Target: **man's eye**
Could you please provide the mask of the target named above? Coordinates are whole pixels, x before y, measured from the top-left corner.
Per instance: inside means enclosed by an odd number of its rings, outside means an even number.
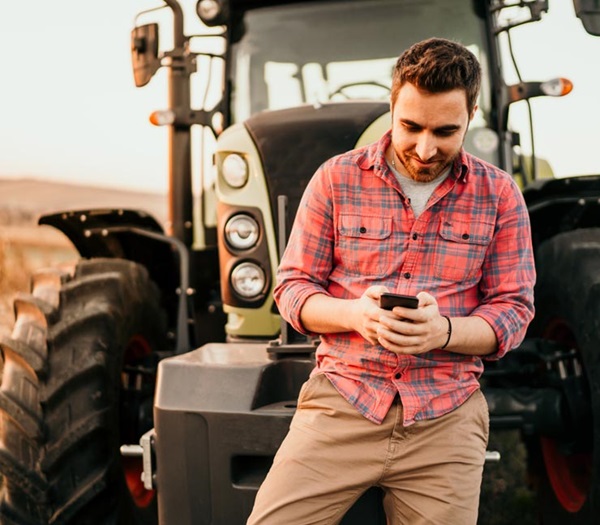
[[[436,136],[437,135],[441,137],[448,137],[452,136],[455,132],[455,130],[440,130],[436,132]]]

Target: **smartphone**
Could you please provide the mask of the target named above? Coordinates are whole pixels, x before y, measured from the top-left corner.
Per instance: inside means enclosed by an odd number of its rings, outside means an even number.
[[[392,310],[396,306],[400,306],[402,307],[416,309],[419,301],[417,297],[413,296],[389,293],[382,293],[379,300],[379,304],[380,308],[388,310]]]

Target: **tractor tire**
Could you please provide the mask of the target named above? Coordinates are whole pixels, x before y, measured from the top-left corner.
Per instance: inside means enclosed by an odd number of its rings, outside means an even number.
[[[159,302],[159,291],[140,264],[118,259],[92,259],[79,262],[72,273],[58,269],[38,272],[32,279],[31,294],[18,295],[14,302],[15,322],[11,337],[1,342],[4,365],[0,388],[0,471],[2,478],[0,497],[0,522],[4,525],[83,525],[156,523],[156,502],[152,491],[141,491],[139,462],[127,462],[119,456],[121,443],[135,444],[152,423],[151,411],[158,352],[165,350],[166,318]]]
[[[587,407],[586,417],[579,417],[579,424],[565,423],[569,430],[567,439],[536,436],[529,440],[530,468],[537,494],[540,520],[543,525],[586,525],[597,524],[600,516],[600,229],[581,229],[559,234],[541,244],[535,256],[538,276],[535,292],[536,316],[530,327],[530,334],[559,344],[563,348],[573,351],[576,358],[573,369],[562,369],[563,377],[579,377],[583,388],[580,396]]]

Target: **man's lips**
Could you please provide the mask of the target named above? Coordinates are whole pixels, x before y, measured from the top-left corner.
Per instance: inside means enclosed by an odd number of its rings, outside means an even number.
[[[430,167],[438,163],[439,161],[435,159],[427,161],[423,161],[420,159],[413,157],[410,158],[418,165],[422,167]]]

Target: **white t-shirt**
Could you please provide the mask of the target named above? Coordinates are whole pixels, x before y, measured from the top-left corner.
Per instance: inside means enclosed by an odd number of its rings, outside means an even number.
[[[388,162],[388,165],[396,177],[405,194],[408,199],[414,214],[416,218],[423,212],[429,199],[436,187],[446,179],[450,172],[450,167],[443,173],[435,179],[429,182],[419,182],[402,174]]]

